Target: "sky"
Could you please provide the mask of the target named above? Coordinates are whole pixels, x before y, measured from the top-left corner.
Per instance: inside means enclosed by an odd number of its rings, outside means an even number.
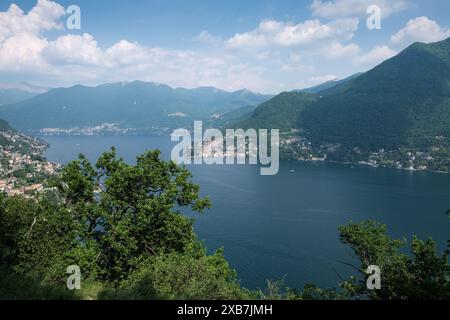
[[[135,0],[126,2],[117,0],[64,0],[12,1],[0,0],[0,83],[26,82],[35,85],[49,87],[65,87],[77,84],[92,85],[114,82],[139,80],[164,83],[174,87],[192,87],[211,86],[230,91],[246,88],[255,92],[275,94],[284,91],[309,87],[337,78],[342,79],[358,72],[366,71],[395,55],[415,41],[434,42],[450,37],[450,0],[242,0]],[[71,16],[65,11],[72,5],[77,5],[81,11],[80,29],[69,29],[66,22]],[[374,5],[380,9],[380,29],[368,28],[367,21],[371,15],[367,13],[368,7]]]

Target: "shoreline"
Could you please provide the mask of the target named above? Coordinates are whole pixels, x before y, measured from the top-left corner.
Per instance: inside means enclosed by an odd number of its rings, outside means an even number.
[[[444,171],[428,170],[421,170],[405,168],[397,168],[399,167],[381,165],[377,166],[362,163],[358,162],[350,162],[330,160],[309,160],[290,158],[280,158],[280,160],[287,161],[293,161],[307,163],[320,163],[337,164],[349,166],[367,167],[374,168],[394,169],[397,170],[413,172],[422,172],[440,174],[450,174],[450,172]],[[68,135],[64,134],[46,135],[40,134],[34,136],[44,141],[47,145],[46,151],[51,147],[51,144],[44,139],[47,137],[63,138],[74,137],[80,138],[81,137],[91,138],[96,137],[165,137],[163,136],[170,137],[170,135],[158,134],[147,134],[144,133],[140,134],[97,134],[93,135],[79,134],[70,134]]]

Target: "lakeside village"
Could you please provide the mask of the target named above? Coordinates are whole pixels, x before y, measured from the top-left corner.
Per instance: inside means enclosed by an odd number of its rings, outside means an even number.
[[[364,153],[356,147],[349,151],[339,153],[339,145],[332,144],[315,147],[305,138],[301,136],[301,130],[293,129],[288,132],[281,133],[279,145],[280,149],[280,158],[287,160],[294,160],[310,162],[339,162],[374,167],[385,167],[411,171],[431,171],[448,173],[450,166],[450,149],[446,144],[447,139],[443,137],[434,137],[434,143],[425,150],[401,149],[388,151],[382,148],[376,152]],[[258,151],[256,147],[250,148],[247,142],[238,146],[232,151],[228,150],[223,153],[216,154],[217,150],[221,150],[223,141],[204,141],[201,150],[201,155],[196,155],[204,158],[211,157],[257,157]]]
[[[303,136],[301,129],[291,129],[289,132],[280,132],[280,159],[318,162],[327,161],[361,165],[375,167],[386,167],[414,171],[421,171],[450,172],[450,146],[449,139],[444,137],[434,137],[425,150],[418,150],[405,148],[396,150],[388,150],[382,149],[369,153],[364,153],[356,147],[352,150],[344,150],[337,144],[314,146]],[[92,127],[64,129],[58,128],[44,128],[38,134],[47,135],[135,135],[143,132],[134,128],[121,128],[117,123],[105,123]],[[238,153],[238,148],[233,152],[227,151],[222,155],[214,154],[218,147],[218,141],[205,141],[201,155],[196,155],[204,158],[222,156],[226,157],[230,156],[245,157],[257,155],[257,150],[247,150],[243,153]],[[155,134],[159,136],[170,134],[170,128],[147,128],[146,133]],[[35,164],[36,168],[41,168],[42,172],[52,174],[54,164],[41,166]],[[19,156],[19,159],[9,159],[23,166],[28,160]],[[0,190],[4,184],[4,178],[0,182]],[[4,169],[2,168],[2,177]]]
[[[170,129],[167,127],[151,126],[140,128],[124,127],[117,123],[110,123],[106,122],[97,125],[91,126],[64,128],[52,127],[54,128],[43,128],[38,130],[34,130],[34,133],[39,135],[46,136],[90,136],[105,135],[109,136],[122,135],[143,135],[147,134],[159,136],[166,135],[170,133]]]
[[[47,190],[45,182],[48,178],[56,174],[61,168],[60,164],[49,162],[42,156],[43,153],[48,146],[45,142],[39,139],[26,136],[15,131],[1,131],[0,136],[0,192],[5,192],[8,196],[21,195],[27,197],[31,197],[36,194]]]
[[[311,143],[305,137],[301,136],[301,130],[297,129],[293,129],[289,132],[284,132],[280,134],[280,157],[284,159],[289,159],[303,161],[329,161],[340,162],[350,164],[356,164],[373,167],[385,167],[413,171],[430,171],[446,173],[450,172],[450,148],[448,139],[444,137],[436,136],[424,150],[419,150],[408,148],[404,148],[393,150],[389,150],[381,149],[375,152],[364,153],[357,146],[351,150],[340,150],[340,145],[336,144],[321,145],[318,147],[313,147]]]

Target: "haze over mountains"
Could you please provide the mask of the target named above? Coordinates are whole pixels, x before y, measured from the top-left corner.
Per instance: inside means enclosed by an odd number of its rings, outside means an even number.
[[[36,94],[29,92],[16,89],[0,89],[0,105],[14,104],[15,103],[26,100],[35,96],[36,96]]]
[[[180,126],[188,126],[195,120],[206,119],[217,114],[226,113],[248,105],[258,105],[272,96],[254,93],[247,90],[229,92],[210,87],[203,87],[194,89],[174,88],[162,84],[134,81],[108,84],[92,87],[78,85],[70,88],[58,88],[24,101],[6,106],[0,107],[0,116],[10,122],[12,126],[22,130],[38,130],[44,128],[64,128],[94,126],[104,123],[116,123],[121,127],[128,127],[146,130],[155,127],[160,128],[164,127],[173,128]]]
[[[31,85],[27,83],[0,83],[0,105],[12,104],[29,99],[37,95],[48,91],[48,89]]]

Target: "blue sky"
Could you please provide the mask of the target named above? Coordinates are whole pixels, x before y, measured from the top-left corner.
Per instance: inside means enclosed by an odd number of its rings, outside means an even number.
[[[283,1],[253,0],[238,1],[174,0],[131,1],[127,3],[118,0],[62,1],[0,1],[0,82],[14,82],[25,81],[44,86],[68,86],[80,83],[93,86],[104,82],[140,80],[166,83],[175,87],[215,86],[227,90],[236,90],[244,87],[259,92],[272,93],[310,86],[330,79],[341,78],[369,69],[394,55],[415,41],[430,42],[438,41],[450,36],[450,1],[442,0],[287,0]],[[81,10],[81,30],[68,30],[65,26],[65,8],[75,3]],[[381,30],[369,30],[366,25],[368,5],[376,4],[381,10]]]

